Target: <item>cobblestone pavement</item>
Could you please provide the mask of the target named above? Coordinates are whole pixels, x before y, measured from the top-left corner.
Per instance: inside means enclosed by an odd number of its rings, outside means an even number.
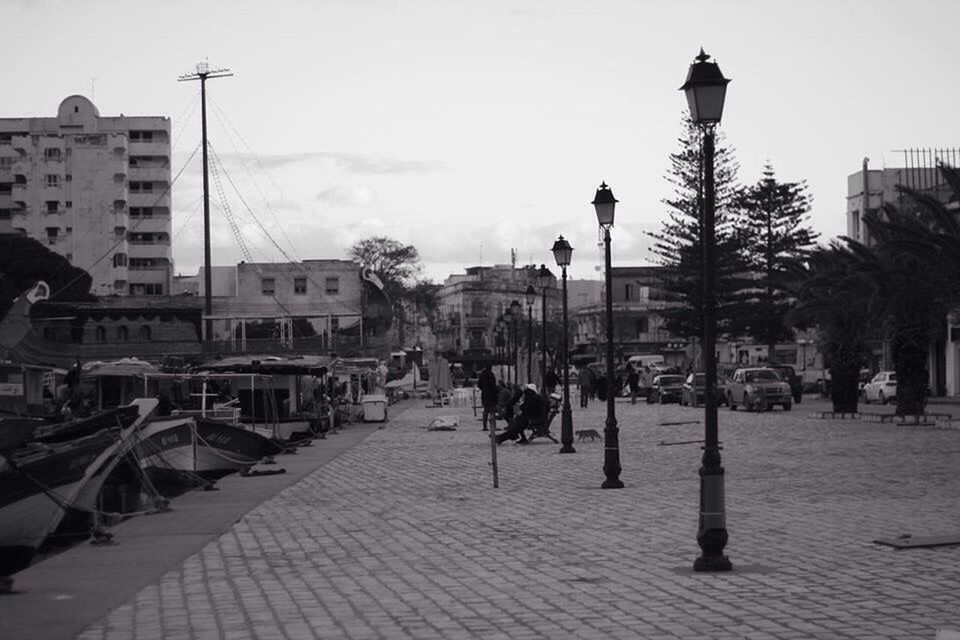
[[[960,430],[809,419],[804,408],[758,414],[720,410],[730,540],[727,550],[736,570],[725,574],[696,574],[690,569],[696,554],[699,446],[662,443],[702,439],[702,409],[617,402],[624,490],[602,490],[602,442],[577,443],[575,455],[558,455],[558,446],[541,440],[525,447],[509,442],[498,448],[501,488],[492,489],[489,442],[469,408],[428,409],[411,401],[386,427],[241,519],[230,531],[80,635],[85,640],[420,638],[711,638],[720,639],[933,638],[938,628],[960,629],[960,546],[898,551],[871,543],[876,537],[960,533],[957,464],[960,459]],[[574,427],[603,429],[605,406],[595,402],[588,410],[574,409]],[[425,430],[433,417],[458,414],[462,421],[456,432]]]

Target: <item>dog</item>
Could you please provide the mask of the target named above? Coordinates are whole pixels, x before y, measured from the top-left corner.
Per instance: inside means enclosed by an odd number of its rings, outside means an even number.
[[[575,431],[578,441],[582,441],[588,438],[593,441],[601,438],[600,434],[596,430],[592,429],[586,429],[582,430]]]

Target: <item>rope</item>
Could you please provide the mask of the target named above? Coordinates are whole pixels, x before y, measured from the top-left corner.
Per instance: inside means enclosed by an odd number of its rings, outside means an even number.
[[[217,456],[231,463],[242,465],[254,464],[246,460],[242,460],[231,457],[222,452],[222,450],[210,444],[207,440],[202,437],[194,425],[194,434],[197,439]]]

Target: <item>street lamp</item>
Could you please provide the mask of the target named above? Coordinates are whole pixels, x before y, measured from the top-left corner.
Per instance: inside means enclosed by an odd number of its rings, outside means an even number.
[[[809,344],[811,344],[811,341],[806,339],[800,339],[797,343],[801,346],[802,352],[802,370],[806,372],[807,366],[806,353],[806,349]]]
[[[532,285],[528,285],[525,293],[525,297],[527,305],[528,314],[527,339],[527,384],[532,383],[532,361],[533,355],[532,350],[533,346],[532,335],[532,307],[536,300],[536,291]]]
[[[606,392],[607,414],[604,432],[605,453],[603,469],[606,477],[601,488],[623,488],[624,484],[620,479],[621,467],[620,463],[617,420],[615,414],[613,387],[614,383],[614,361],[612,291],[611,242],[610,230],[614,222],[615,206],[617,202],[610,188],[603,182],[597,190],[593,202],[598,222],[604,233],[605,260],[606,316],[606,370],[607,388]]]
[[[511,329],[513,324],[513,320],[511,308],[508,307],[503,313],[503,315],[505,326],[506,340],[504,358],[508,365],[506,378],[508,383],[512,383],[511,371],[509,362],[512,351],[511,337],[512,337]]]
[[[718,66],[702,49],[690,66],[685,83],[681,88],[686,94],[692,120],[703,132],[703,206],[701,227],[703,254],[703,349],[706,381],[705,398],[705,439],[700,475],[700,511],[697,541],[702,553],[694,562],[694,571],[729,571],[733,566],[723,552],[728,540],[725,517],[724,472],[721,462],[718,429],[716,374],[716,255],[715,222],[714,145],[714,127],[721,121],[728,78],[724,78]]]
[[[502,358],[504,349],[504,330],[505,322],[502,314],[497,317],[496,323],[497,331],[497,352],[498,358]]]
[[[562,366],[563,370],[563,404],[561,414],[561,446],[560,453],[576,453],[573,444],[573,433],[572,416],[569,398],[569,371],[568,330],[567,308],[568,304],[567,295],[567,268],[571,261],[573,248],[561,235],[551,248],[557,264],[561,268],[562,276],[563,354]]]
[[[537,284],[542,293],[542,314],[541,359],[541,384],[545,394],[546,390],[546,373],[547,369],[546,362],[546,353],[547,345],[546,330],[547,308],[547,291],[551,284],[552,278],[551,272],[546,268],[544,264],[541,264],[536,277]]]
[[[518,345],[519,341],[518,320],[521,316],[521,305],[517,300],[513,300],[510,305],[513,334],[513,343],[512,362],[514,374],[514,383],[519,384],[518,357]]]

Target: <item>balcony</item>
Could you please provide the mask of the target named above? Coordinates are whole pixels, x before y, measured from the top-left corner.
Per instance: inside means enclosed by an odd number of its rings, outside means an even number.
[[[464,318],[466,327],[475,328],[480,328],[487,327],[489,323],[489,317],[485,314],[483,315],[468,315]]]
[[[149,243],[133,241],[128,241],[129,249],[129,254],[131,258],[164,258],[169,259],[171,256],[171,249],[169,241],[165,243]]]
[[[128,175],[130,181],[162,182],[165,185],[171,181],[171,172],[170,167],[146,166],[130,166]],[[158,190],[158,186],[154,185],[154,193]],[[162,193],[163,186],[159,189]]]
[[[166,191],[162,188],[156,188],[149,192],[129,192],[127,199],[128,207],[153,207],[158,206],[169,207],[170,203],[170,195],[169,190]]]
[[[135,141],[130,141],[127,150],[129,156],[160,156],[169,157],[170,151],[170,145],[169,141],[153,141],[149,142]]]
[[[136,230],[138,232],[171,233],[171,220],[169,216],[161,216],[163,217],[154,216],[149,218],[130,215],[129,220],[129,227]]]

